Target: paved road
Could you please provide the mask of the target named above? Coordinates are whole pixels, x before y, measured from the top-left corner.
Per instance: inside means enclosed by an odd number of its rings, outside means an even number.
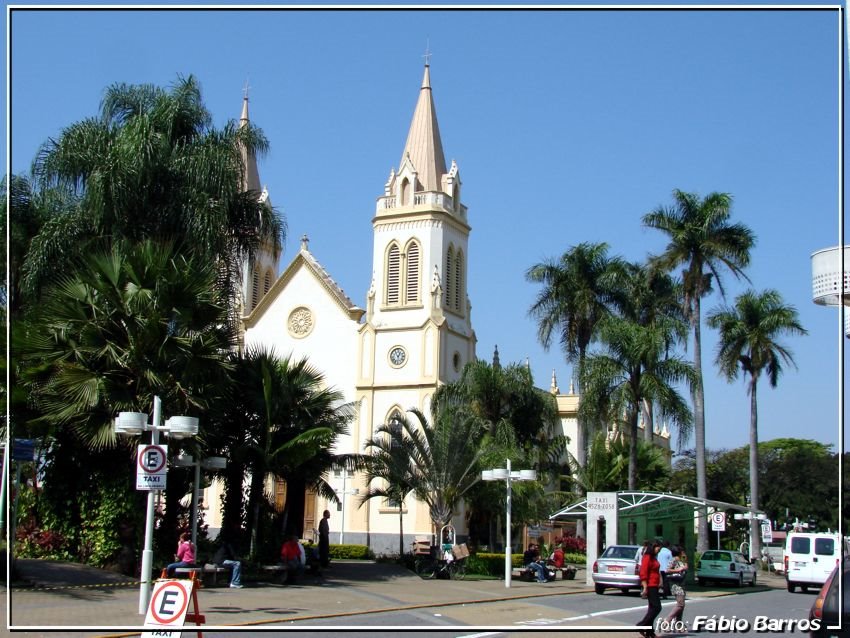
[[[468,626],[457,635],[471,635],[474,628],[483,628],[483,635],[492,635],[492,629],[517,628],[517,621],[527,622],[527,627],[564,624],[562,619],[592,610],[603,612],[611,605],[622,606],[624,600],[638,608],[644,603],[636,596],[631,600],[616,593],[594,598],[581,570],[577,580],[540,584],[515,581],[508,590],[502,581],[424,581],[399,566],[357,561],[337,561],[323,578],[306,577],[296,585],[281,586],[264,583],[248,583],[244,589],[206,588],[199,591],[199,609],[205,616],[205,636],[237,626],[267,629],[295,625],[311,630],[383,626],[435,627]],[[15,563],[19,576],[9,591],[9,626],[29,638],[56,635],[57,628],[89,637],[138,634],[145,617],[138,615],[138,584],[119,575],[72,564],[20,559]],[[598,629],[628,627],[640,614],[599,614],[581,621]],[[728,590],[694,590],[694,599],[727,594]],[[580,613],[564,600],[587,598]],[[767,585],[782,588],[781,578]]]

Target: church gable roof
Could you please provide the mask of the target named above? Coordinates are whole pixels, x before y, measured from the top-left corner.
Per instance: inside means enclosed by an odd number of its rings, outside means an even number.
[[[302,238],[302,248],[289,265],[274,283],[268,293],[264,295],[256,307],[244,320],[247,328],[253,327],[270,306],[284,291],[287,285],[299,271],[305,270],[312,275],[340,309],[353,321],[359,322],[365,311],[356,305],[330,276],[324,268],[306,247],[306,238]]]

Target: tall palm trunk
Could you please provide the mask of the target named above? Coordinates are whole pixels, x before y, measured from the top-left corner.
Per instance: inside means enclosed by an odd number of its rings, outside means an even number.
[[[579,414],[576,420],[577,424],[576,433],[576,459],[578,464],[582,469],[586,467],[588,455],[588,428],[584,418]],[[586,347],[580,347],[579,352],[578,367],[579,373],[574,375],[575,389],[576,393],[582,395],[581,380],[582,370],[585,362],[586,352]],[[586,522],[580,518],[576,520],[576,536],[579,538],[586,538]],[[578,500],[582,497],[583,490],[581,486],[577,481],[574,485],[574,491]]]
[[[628,409],[628,417],[630,437],[629,445],[628,490],[637,490],[638,446],[638,416],[639,410],[634,405]]]
[[[759,506],[758,473],[758,449],[757,382],[758,378],[753,372],[750,383],[751,409],[750,428],[749,437],[750,441],[749,462],[751,514],[757,510]],[[750,551],[750,557],[760,557],[760,521],[753,517],[750,521],[751,544]]]
[[[645,428],[644,433],[644,440],[648,443],[653,443],[654,437],[654,418],[652,402],[646,398],[641,401],[641,415],[642,413]]]
[[[404,554],[404,544],[403,539],[404,535],[403,528],[403,504],[400,499],[398,508],[399,516],[399,557],[401,558]]]
[[[694,331],[694,369],[696,378],[692,388],[692,394],[694,414],[694,426],[696,461],[697,497],[702,500],[707,498],[705,430],[704,395],[701,359],[701,320],[700,295],[699,291],[694,295],[693,310],[691,320]],[[701,511],[698,520],[698,528],[697,551],[702,552],[708,550],[708,520],[707,511]]]

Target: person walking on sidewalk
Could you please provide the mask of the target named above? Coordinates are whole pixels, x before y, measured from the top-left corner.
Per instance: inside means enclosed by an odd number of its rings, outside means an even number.
[[[673,624],[682,620],[683,613],[685,606],[686,593],[684,586],[688,568],[687,556],[684,547],[675,547],[673,553],[673,558],[668,568],[668,579],[670,583],[671,593],[675,598],[676,604],[673,610],[666,618],[668,626],[673,626]]]
[[[661,583],[659,564],[657,555],[661,547],[661,541],[655,541],[646,551],[642,558],[640,568],[640,580],[642,587],[641,597],[647,599],[648,603],[647,612],[637,625],[644,626],[649,626],[649,630],[641,630],[639,634],[645,638],[655,638],[654,623],[662,608],[659,591]]]
[[[177,561],[166,566],[166,573],[169,578],[174,576],[174,570],[179,567],[189,567],[194,566],[195,560],[195,548],[190,539],[190,535],[187,531],[180,535],[177,551],[175,555]]]
[[[668,567],[673,557],[673,554],[670,549],[670,541],[664,540],[661,548],[658,553],[657,559],[658,558],[661,580],[661,588],[660,592],[661,598],[666,599],[671,595],[670,585],[667,574],[668,572]]]
[[[319,523],[319,535],[318,548],[320,564],[322,568],[327,568],[329,565],[329,522],[330,514],[329,510],[324,510],[322,519]]]
[[[215,565],[231,569],[231,576],[229,586],[232,588],[242,588],[241,578],[242,562],[236,559],[236,555],[233,547],[229,540],[223,539],[212,560]]]

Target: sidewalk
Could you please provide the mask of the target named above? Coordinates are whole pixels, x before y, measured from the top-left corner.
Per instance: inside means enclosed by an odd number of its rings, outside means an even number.
[[[382,611],[424,609],[508,600],[518,600],[593,591],[585,582],[586,572],[581,568],[575,580],[559,580],[543,584],[513,580],[511,589],[506,588],[503,580],[424,580],[397,565],[360,561],[335,561],[322,577],[306,575],[294,585],[246,582],[244,589],[224,587],[202,588],[199,592],[200,613],[206,615],[206,628],[254,625],[265,628],[286,625],[296,620],[317,628],[328,624],[329,619],[345,616],[349,626],[364,625],[357,616]],[[82,636],[128,635],[132,629],[143,625],[145,616],[138,614],[139,584],[124,576],[76,564],[24,559],[19,559],[16,564],[18,577],[10,589],[11,611],[9,622],[15,629],[27,630],[22,635],[30,638],[57,634],[39,633],[40,629],[63,627],[80,631]],[[785,587],[781,577],[764,575],[759,586]],[[494,624],[482,610],[482,625]],[[714,595],[708,591],[695,591],[693,595]]]

